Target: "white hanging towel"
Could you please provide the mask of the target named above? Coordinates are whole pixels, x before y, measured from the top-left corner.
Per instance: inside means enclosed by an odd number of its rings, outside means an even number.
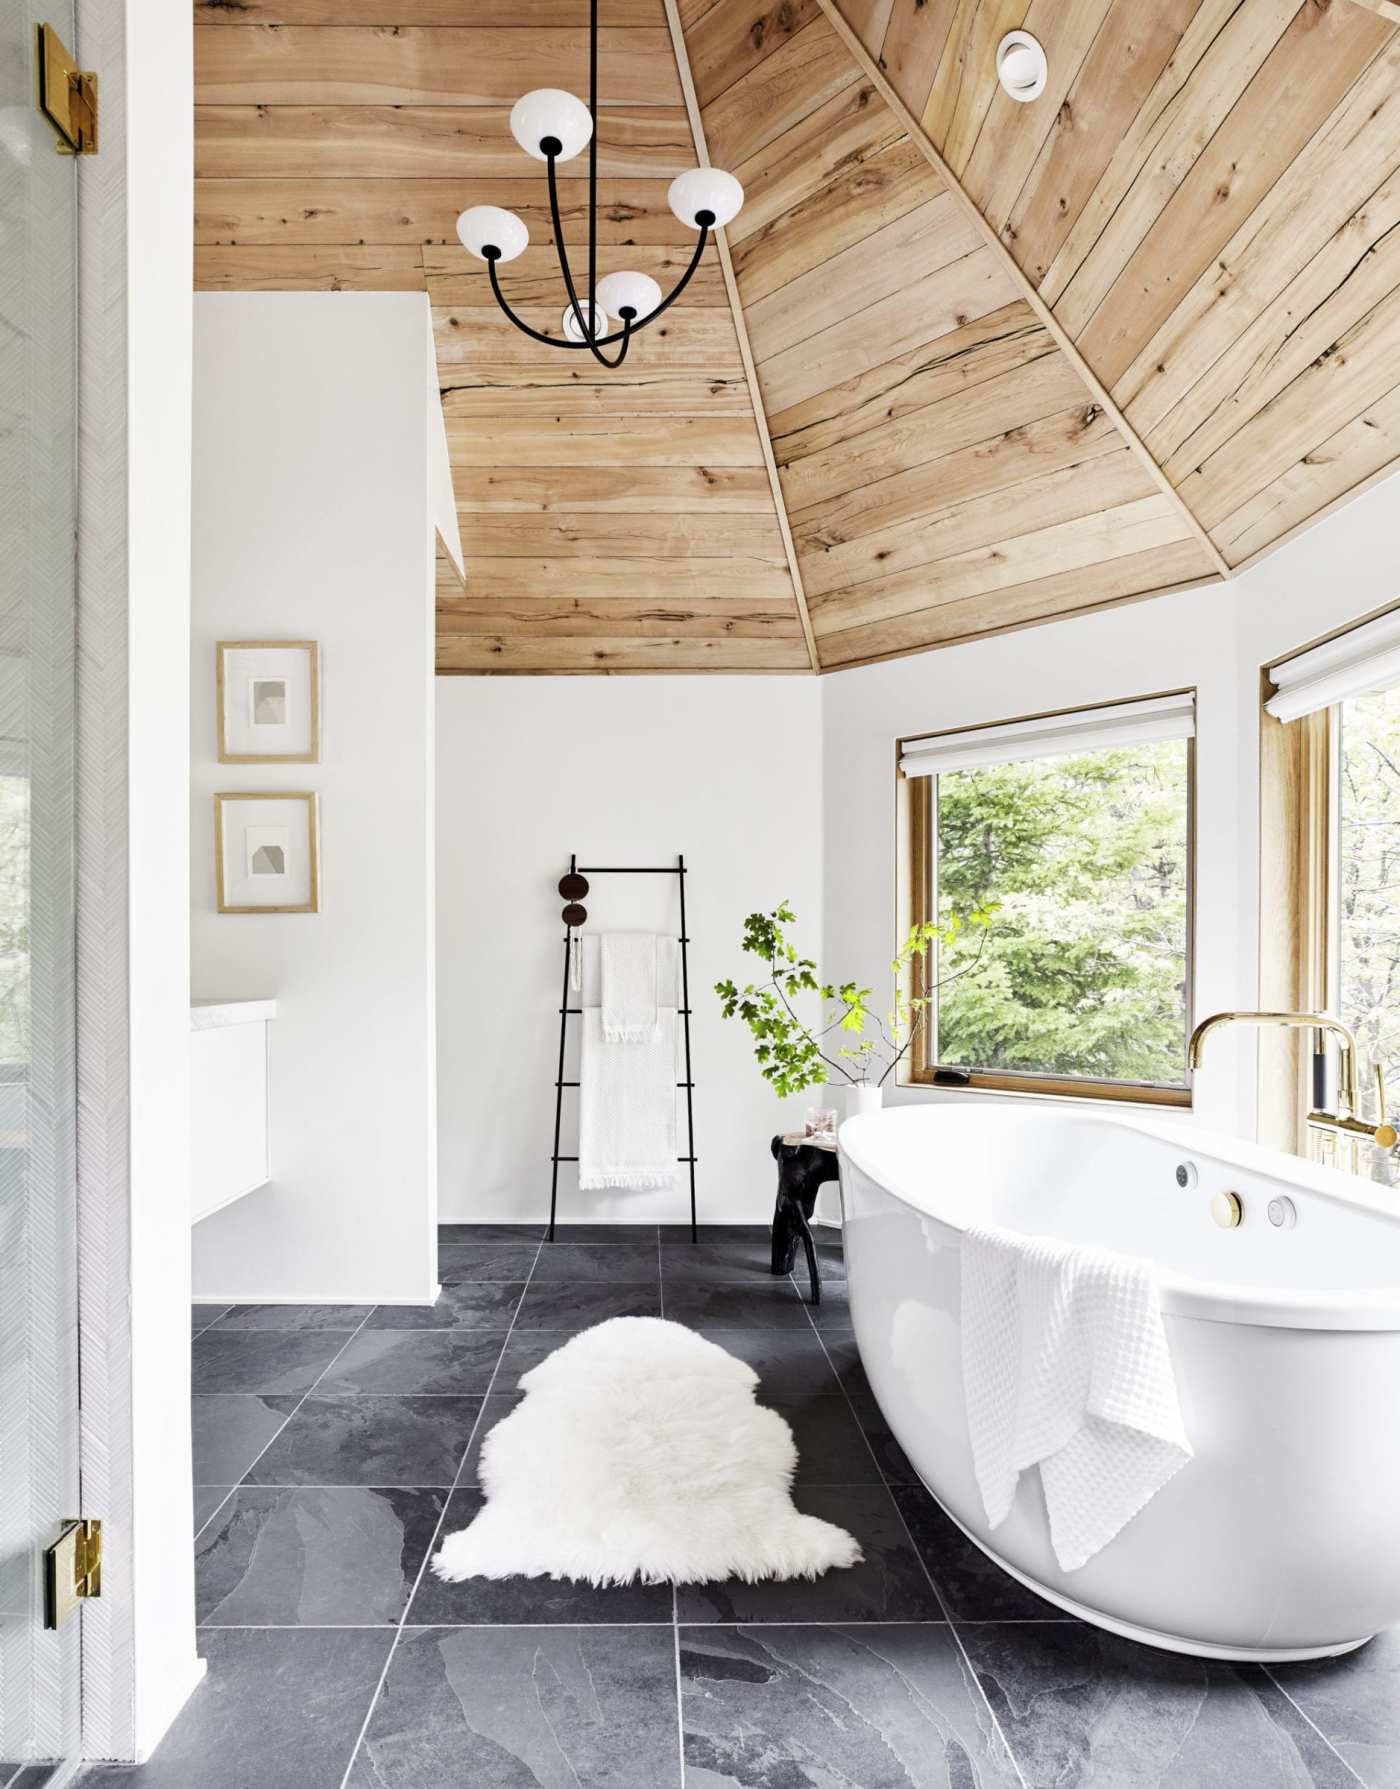
[[[583,1189],[623,1188],[640,1190],[673,1187],[677,1173],[676,1072],[676,1009],[660,1008],[652,1035],[647,1042],[609,1043],[604,1037],[600,1007],[585,1007],[582,1014],[580,1085],[579,1185]]]
[[[1053,1549],[1063,1571],[1076,1570],[1108,1543],[1194,1453],[1184,1428],[1153,1272],[1147,1264],[1109,1251],[988,1227],[971,1227],[963,1233],[960,1256],[964,1393],[975,1472],[989,1524],[995,1530],[1010,1512],[1020,1472],[1039,1464]]]
[[[658,938],[651,933],[604,933],[600,937],[602,1037],[609,1043],[645,1043],[654,1039],[659,1018]]]

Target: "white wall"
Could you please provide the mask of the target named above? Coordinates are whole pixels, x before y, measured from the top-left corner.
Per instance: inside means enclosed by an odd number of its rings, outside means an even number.
[[[763,1222],[771,1212],[775,1171],[767,1146],[772,1134],[801,1122],[807,1099],[778,1103],[755,1069],[748,1032],[721,1019],[712,984],[726,974],[744,980],[756,965],[738,949],[744,915],[789,898],[801,919],[801,940],[814,956],[820,937],[820,694],[816,679],[770,677],[446,678],[438,682],[439,1031],[441,1219],[539,1222],[548,1209],[563,952],[558,883],[573,850],[589,864],[662,864],[686,857],[699,1204],[702,1221]],[[587,900],[589,930],[663,929],[676,923],[674,878],[598,878]],[[579,1194],[574,1167],[561,1169],[561,1220],[669,1222],[685,1216],[689,1193]],[[576,1094],[566,1093],[563,1151],[576,1153]]]
[[[426,1301],[435,1287],[436,1178],[433,876],[434,416],[438,394],[427,384],[429,311],[418,294],[207,294],[196,298],[192,678],[192,992],[197,999],[276,995],[270,1047],[273,1178],[269,1185],[200,1223],[194,1233],[194,1295],[214,1299],[326,1302]],[[222,638],[315,638],[321,645],[323,761],[317,765],[219,766],[215,761],[214,644]],[[321,911],[311,916],[218,915],[211,834],[214,791],[315,789],[320,795]]]
[[[1400,569],[1394,550],[1398,481],[1391,479],[1231,582],[823,678],[825,970],[885,985],[895,926],[894,742],[898,736],[1190,686],[1198,689],[1196,1015],[1258,1003],[1258,677],[1260,664],[1400,596]],[[1248,1134],[1253,1129],[1255,1044],[1247,1031],[1216,1038],[1195,1087],[1195,1121]],[[933,1089],[901,1089],[896,1101],[987,1097]]]

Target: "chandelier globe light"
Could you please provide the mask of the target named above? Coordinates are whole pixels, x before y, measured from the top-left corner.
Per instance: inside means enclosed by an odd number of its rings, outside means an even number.
[[[730,173],[702,166],[677,175],[668,189],[669,208],[681,223],[699,234],[689,263],[668,296],[654,279],[642,272],[620,271],[597,278],[597,130],[598,0],[590,0],[590,85],[588,105],[562,89],[542,88],[523,95],[510,113],[510,130],[523,151],[546,166],[554,244],[568,301],[563,316],[561,336],[550,336],[527,325],[511,308],[497,279],[497,265],[514,260],[529,244],[528,228],[518,215],[490,204],[470,207],[457,218],[457,234],[466,250],[487,265],[492,291],[501,310],[516,328],[536,342],[561,349],[589,351],[602,366],[619,367],[634,336],[664,313],[683,293],[699,266],[712,231],[730,223],[743,205],[743,188]],[[587,281],[581,292],[576,285],[563,236],[556,169],[588,149],[589,227]],[[600,350],[616,344],[618,351],[611,360]]]

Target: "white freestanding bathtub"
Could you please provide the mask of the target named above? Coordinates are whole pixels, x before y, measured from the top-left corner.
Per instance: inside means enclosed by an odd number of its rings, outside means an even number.
[[[993,1560],[1057,1605],[1115,1632],[1170,1649],[1219,1658],[1280,1661],[1346,1652],[1400,1619],[1400,1193],[1193,1127],[966,1102],[900,1108],[850,1119],[840,1131],[847,1274],[858,1349],[878,1402],[905,1452],[945,1511]],[[959,1245],[963,1227],[974,1221],[1100,1245],[1155,1262],[1184,1417],[1196,1455],[1107,1546],[1076,1572],[1061,1571],[1051,1549],[1038,1472],[1023,1473],[1010,1517],[990,1532],[972,1470],[963,1398],[959,1324]],[[1212,1220],[1212,1196],[1227,1189],[1240,1197],[1243,1222],[1226,1230]]]

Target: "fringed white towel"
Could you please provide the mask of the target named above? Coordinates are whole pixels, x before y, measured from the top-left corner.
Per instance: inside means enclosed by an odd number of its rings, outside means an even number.
[[[608,933],[600,935],[601,981],[600,995],[602,1034],[606,1042],[641,1044],[654,1040],[660,1008],[658,938],[652,933]]]
[[[580,1086],[579,1186],[584,1189],[619,1188],[641,1190],[673,1187],[677,1173],[676,1070],[676,1009],[661,1008],[651,1039],[643,1043],[610,1043],[604,1039],[600,1008],[585,1007],[582,1014]]]
[[[1020,1472],[1038,1463],[1056,1559],[1066,1572],[1081,1567],[1134,1517],[1193,1454],[1183,1423],[1154,1275],[1147,1264],[1111,1252],[989,1227],[971,1227],[962,1236],[960,1255],[964,1391],[975,1472],[989,1524],[994,1530],[1009,1514]]]

